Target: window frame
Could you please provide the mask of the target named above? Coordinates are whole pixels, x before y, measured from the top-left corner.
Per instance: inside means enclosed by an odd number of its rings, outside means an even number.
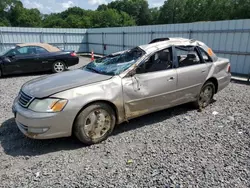
[[[143,74],[155,73],[163,71],[166,71],[175,69],[176,65],[175,65],[173,49],[173,46],[168,46],[170,47],[165,47],[161,49],[158,49],[158,50],[151,53],[146,56],[137,66],[135,70],[136,74],[140,75]],[[172,61],[173,67],[169,69],[162,70],[150,72],[137,73],[137,69],[153,56],[155,54],[158,52],[165,50],[167,49],[171,49],[170,51],[172,57]]]
[[[15,55],[20,56],[24,56],[37,55],[37,53],[33,54],[24,53],[26,54],[23,53],[20,53],[19,49],[27,48],[27,52],[28,52],[28,49],[31,48],[35,48],[35,46],[25,46],[16,48],[15,47],[15,51],[17,51],[17,54]]]
[[[210,55],[206,52],[207,51],[202,48],[203,47],[197,46],[197,48],[200,54],[201,58],[204,64],[205,63],[212,63],[213,61],[213,60]],[[207,56],[209,58],[209,62],[206,62],[203,57],[202,54],[203,51]]]
[[[36,50],[36,54],[38,55],[48,53],[50,52],[46,49],[40,46],[31,46],[34,47]],[[40,48],[44,50],[46,52],[44,53],[37,53],[37,48]]]
[[[176,68],[184,68],[188,67],[195,66],[199,65],[204,64],[203,59],[201,56],[201,54],[198,48],[196,47],[198,46],[189,45],[187,46],[183,45],[176,45],[175,47],[174,45],[173,51],[174,57],[173,55],[176,66]],[[195,49],[194,50],[197,54],[199,58],[200,62],[199,64],[190,65],[188,66],[180,67],[179,64],[176,51],[178,50],[177,48],[179,47],[185,47],[183,48],[187,47],[191,47]]]

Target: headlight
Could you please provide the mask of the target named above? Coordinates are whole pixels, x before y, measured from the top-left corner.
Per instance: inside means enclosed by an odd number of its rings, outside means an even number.
[[[67,100],[61,99],[50,98],[46,99],[41,99],[43,100],[37,99],[33,100],[31,104],[30,104],[28,108],[34,111],[39,112],[57,112],[62,111],[66,104],[67,104]]]

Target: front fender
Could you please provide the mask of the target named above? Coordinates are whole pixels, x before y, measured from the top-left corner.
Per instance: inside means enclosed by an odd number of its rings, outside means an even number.
[[[108,80],[99,82],[92,84],[87,85],[64,91],[56,94],[50,97],[55,97],[68,99],[68,103],[64,110],[68,112],[69,115],[70,113],[70,118],[72,121],[72,125],[73,127],[73,122],[78,113],[87,105],[96,101],[106,101],[112,103],[116,107],[117,113],[117,118],[118,116],[117,122],[118,124],[124,121],[125,121],[125,117],[122,88],[121,78],[118,76],[114,76],[114,77]]]

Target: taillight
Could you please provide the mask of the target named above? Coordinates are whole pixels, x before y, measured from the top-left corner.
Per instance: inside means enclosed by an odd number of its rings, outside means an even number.
[[[74,57],[78,55],[74,52],[73,51],[70,55]]]
[[[228,69],[228,73],[232,72],[231,71],[231,67],[229,63]]]

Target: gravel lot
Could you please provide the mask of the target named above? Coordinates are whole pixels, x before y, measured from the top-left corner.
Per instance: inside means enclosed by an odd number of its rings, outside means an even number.
[[[7,77],[0,80],[0,183],[0,187],[132,187],[226,187],[239,188],[250,187],[250,86],[240,83],[232,83],[224,90],[215,97],[216,101],[202,112],[198,112],[188,105],[184,105],[141,117],[116,127],[114,134],[102,143],[87,147],[83,145],[74,138],[67,138],[48,140],[34,140],[24,137],[16,126],[11,110],[11,105],[21,86],[25,82],[42,74],[38,75],[24,75],[13,77]],[[80,67],[87,60],[82,57]],[[219,113],[213,116],[214,111]]]

